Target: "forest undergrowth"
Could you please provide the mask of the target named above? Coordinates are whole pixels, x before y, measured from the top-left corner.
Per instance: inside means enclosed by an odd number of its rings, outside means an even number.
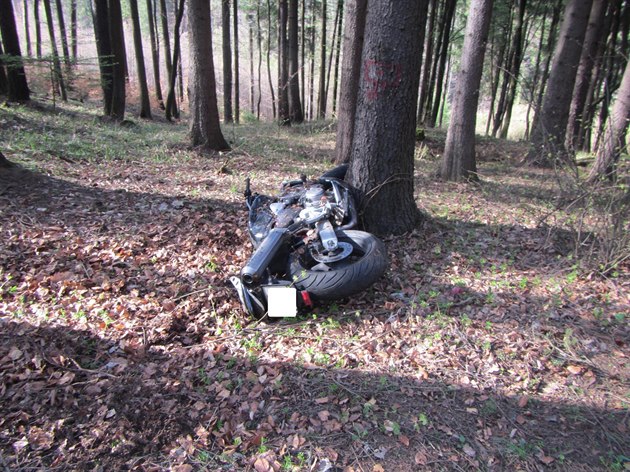
[[[629,354],[630,286],[626,218],[618,215],[619,230],[606,236],[612,212],[600,193],[576,200],[580,180],[567,173],[519,166],[527,147],[519,142],[481,139],[478,145],[480,184],[443,183],[434,178],[445,135],[431,130],[416,150],[416,200],[427,219],[410,234],[385,239],[391,263],[386,275],[369,291],[289,320],[259,323],[244,315],[227,277],[236,274],[251,253],[242,194],[244,178],[250,176],[255,191],[274,192],[283,180],[304,173],[312,177],[328,169],[334,152],[335,124],[321,123],[286,128],[254,123],[223,127],[233,152],[206,156],[186,146],[186,124],[135,121],[119,127],[100,121],[96,109],[40,104],[0,108],[0,151],[17,166],[0,170],[0,465],[3,470],[254,470],[258,471],[501,470],[626,470],[630,467]],[[609,258],[604,244],[614,245]]]

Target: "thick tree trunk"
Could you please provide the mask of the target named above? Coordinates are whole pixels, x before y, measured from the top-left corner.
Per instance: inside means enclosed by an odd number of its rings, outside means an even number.
[[[382,0],[368,5],[359,92],[357,104],[353,148],[348,178],[350,182],[364,194],[362,217],[367,230],[379,234],[399,234],[410,230],[418,223],[420,214],[414,200],[413,166],[414,162],[416,113],[421,58],[419,54],[422,4],[416,0]]]
[[[238,33],[238,10],[237,8],[238,0],[233,0],[233,12],[234,34],[234,119],[236,123],[240,123],[240,75]]]
[[[346,22],[344,28],[344,40],[342,66],[340,106],[337,126],[336,149],[336,163],[346,163],[350,161],[354,134],[355,115],[361,69],[361,62],[368,0],[346,0]]]
[[[124,120],[125,107],[126,103],[126,89],[125,85],[126,79],[126,53],[123,26],[122,13],[120,0],[108,0],[109,6],[108,12],[109,14],[109,32],[111,40],[113,60],[113,77],[112,102],[109,116],[119,122]]]
[[[574,88],[568,123],[567,129],[565,146],[572,151],[576,150],[576,146],[580,134],[579,129],[586,125],[583,121],[583,115],[590,83],[592,79],[592,72],[595,62],[600,39],[604,23],[604,18],[606,11],[606,0],[594,0],[592,6],[581,56]]]
[[[326,95],[325,91],[326,79],[326,49],[327,41],[326,34],[327,12],[327,0],[322,0],[322,30],[321,35],[320,58],[320,71],[319,80],[318,103],[318,111],[317,113],[318,119],[325,119],[326,111]]]
[[[620,87],[617,92],[617,97],[614,103],[611,115],[599,147],[597,151],[596,161],[589,174],[588,180],[592,182],[607,175],[611,179],[615,179],[615,165],[625,144],[625,138],[630,121],[630,61],[626,65],[625,70]]]
[[[278,46],[279,50],[278,71],[278,100],[279,124],[285,126],[290,126],[291,120],[289,102],[289,69],[287,32],[288,10],[287,0],[280,0],[279,4],[278,19]]]
[[[200,146],[218,151],[230,149],[221,132],[217,101],[216,88],[212,49],[212,35],[209,2],[205,0],[189,0],[188,10],[190,58],[190,75],[189,79],[190,99],[189,111],[190,115],[189,136],[193,146]]]
[[[290,118],[292,123],[301,123],[305,120],[300,99],[299,68],[298,59],[299,55],[298,46],[298,0],[289,0],[289,12],[288,16],[289,30],[288,46],[289,72],[289,102]]]
[[[179,0],[179,2],[176,14],[176,20],[173,33],[174,39],[173,53],[172,70],[170,79],[169,90],[166,103],[166,117],[169,121],[172,118],[179,119],[179,112],[176,100],[176,83],[179,60],[180,60],[180,29],[183,18],[185,0]]]
[[[44,0],[44,5],[52,52],[53,70],[54,81],[53,88],[53,94],[58,87],[63,101],[67,101],[67,94],[58,53],[53,22],[52,11],[50,3],[50,0]]]
[[[109,16],[108,11],[108,0],[94,0],[93,23],[97,49],[103,98],[103,111],[105,116],[109,116],[111,107],[113,92],[113,68],[111,39],[109,33],[108,20]]]
[[[554,57],[547,90],[544,97],[540,118],[532,134],[530,151],[526,160],[531,164],[542,166],[551,166],[558,160],[566,162],[569,156],[564,145],[573,90],[592,3],[592,0],[570,0],[565,9],[564,18],[559,40],[555,48]]]
[[[230,31],[231,27],[230,16],[230,0],[222,0],[222,42],[223,76],[223,94],[224,116],[224,122],[229,123],[233,122],[232,98],[232,65],[231,40]]]
[[[150,119],[152,118],[146,75],[142,42],[142,34],[141,32],[137,0],[129,0],[133,29],[134,44],[138,74],[138,80],[140,91],[140,103],[141,101],[140,117]]]
[[[11,0],[0,0],[0,31],[5,54],[10,56],[10,63],[6,64],[7,70],[7,77],[8,99],[11,101],[27,101],[31,98],[24,69],[15,19],[12,2]]]
[[[492,11],[493,0],[472,0],[468,17],[459,73],[456,82],[445,149],[440,168],[440,175],[443,179],[456,181],[462,179],[477,180],[475,152],[475,135],[476,117],[485,51]]]
[[[155,21],[155,12],[154,8],[155,4],[152,0],[146,0],[147,8],[148,23],[150,32],[150,36],[154,82],[156,97],[160,108],[164,109],[163,97],[162,93],[160,71],[159,48],[157,40],[157,27]]]

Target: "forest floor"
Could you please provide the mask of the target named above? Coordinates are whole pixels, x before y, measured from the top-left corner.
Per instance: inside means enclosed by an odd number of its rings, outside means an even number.
[[[480,185],[439,182],[433,176],[445,136],[432,131],[416,150],[416,202],[428,218],[409,235],[385,238],[391,265],[384,278],[360,296],[324,307],[290,321],[257,322],[244,315],[227,277],[237,274],[251,252],[242,195],[244,177],[250,176],[255,191],[274,192],[282,180],[304,173],[313,177],[329,167],[334,148],[334,126],[326,122],[283,129],[271,124],[247,124],[223,127],[235,150],[220,156],[202,155],[186,146],[186,125],[139,121],[120,127],[99,121],[96,110],[74,106],[55,108],[41,102],[27,107],[0,107],[0,150],[18,166],[0,172],[0,470],[171,470],[342,471],[469,470],[627,470],[630,466],[629,265],[614,258],[628,249],[627,225],[612,233],[607,211],[568,199],[575,183],[569,174],[517,166],[526,149],[521,143],[482,139],[478,146]]]

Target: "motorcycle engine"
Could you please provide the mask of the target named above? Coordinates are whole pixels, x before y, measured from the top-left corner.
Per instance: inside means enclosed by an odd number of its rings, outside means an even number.
[[[326,195],[324,188],[320,185],[313,185],[305,192],[302,198],[302,204],[304,208],[300,213],[300,218],[304,220],[310,220],[320,215],[326,211],[325,205]]]

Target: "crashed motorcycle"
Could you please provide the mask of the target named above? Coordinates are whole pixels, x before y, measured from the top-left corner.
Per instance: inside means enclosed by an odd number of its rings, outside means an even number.
[[[348,297],[366,289],[382,276],[388,265],[384,244],[372,234],[354,229],[358,223],[356,190],[343,180],[348,166],[340,166],[311,181],[304,176],[299,179],[283,182],[280,194],[273,197],[251,192],[250,179],[246,179],[245,199],[249,212],[248,229],[254,252],[241,271],[239,277],[234,276],[230,279],[237,291],[242,305],[246,312],[257,318],[296,316],[299,310],[312,307],[319,302],[327,302]]]

